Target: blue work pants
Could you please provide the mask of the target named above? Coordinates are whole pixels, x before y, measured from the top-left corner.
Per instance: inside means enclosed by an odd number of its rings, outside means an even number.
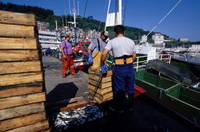
[[[133,95],[134,93],[134,86],[135,80],[134,73],[133,64],[124,64],[122,65],[115,65],[113,68],[113,78],[114,94],[115,94],[119,92],[125,92],[129,95]]]

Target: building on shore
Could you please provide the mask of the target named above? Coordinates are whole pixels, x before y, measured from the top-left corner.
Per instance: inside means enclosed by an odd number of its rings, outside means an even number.
[[[48,48],[52,49],[56,49],[58,48],[60,43],[61,43],[60,37],[60,33],[56,31],[50,31],[49,28],[49,23],[43,22],[39,22],[38,20],[37,24],[38,32],[39,36],[38,34],[39,41],[42,47],[42,49],[48,49]]]

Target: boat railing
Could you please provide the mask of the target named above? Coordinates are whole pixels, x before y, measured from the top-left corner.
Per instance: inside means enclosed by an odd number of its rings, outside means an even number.
[[[187,61],[187,58],[185,54],[172,54],[172,58],[179,59],[186,61]]]
[[[169,63],[170,65],[171,61],[171,55],[169,54],[160,54],[159,56],[159,60],[164,61],[162,62]]]
[[[140,56],[136,57],[136,61],[134,63],[133,61],[134,67],[134,68],[137,72],[138,71],[143,68],[145,68],[148,61],[147,56],[148,55],[142,55],[144,56]]]

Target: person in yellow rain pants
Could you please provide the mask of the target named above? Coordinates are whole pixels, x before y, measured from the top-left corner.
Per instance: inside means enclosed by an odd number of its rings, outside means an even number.
[[[90,44],[88,48],[88,62],[91,66],[92,64],[92,69],[98,69],[100,66],[101,58],[101,54],[103,50],[106,45],[106,40],[108,39],[109,33],[107,31],[103,31],[100,36],[99,38],[93,40]]]

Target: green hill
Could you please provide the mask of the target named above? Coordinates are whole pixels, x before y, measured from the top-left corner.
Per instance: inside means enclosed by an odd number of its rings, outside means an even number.
[[[52,30],[55,29],[55,20],[59,21],[58,22],[58,27],[65,25],[65,20],[73,20],[72,16],[66,16],[68,17],[62,16],[56,16],[52,10],[46,9],[40,7],[32,6],[18,5],[10,3],[6,3],[0,2],[0,10],[11,11],[15,12],[28,13],[32,13],[36,15],[36,19],[39,21],[49,22],[51,31]],[[94,20],[91,16],[87,18],[84,18],[80,16],[77,17],[78,27],[84,30],[90,30],[90,29],[98,31],[103,31],[105,24],[106,23],[96,20]],[[134,27],[126,27],[126,36],[134,40],[138,40],[141,36],[148,33],[148,31],[144,31],[143,29],[136,28]],[[110,32],[111,38],[114,37],[114,33],[112,28],[110,28],[106,29]],[[155,34],[153,33],[149,35],[149,40],[152,41],[152,34]],[[165,35],[165,38],[169,38],[169,36]]]

